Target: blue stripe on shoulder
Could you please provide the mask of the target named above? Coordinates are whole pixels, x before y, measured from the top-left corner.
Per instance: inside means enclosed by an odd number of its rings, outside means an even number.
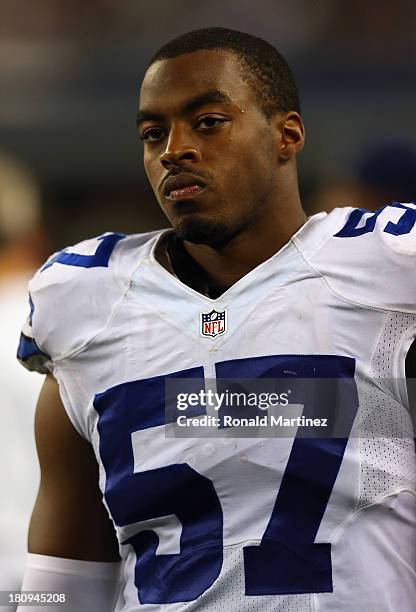
[[[108,267],[110,257],[115,245],[127,235],[120,233],[113,233],[98,237],[101,242],[93,255],[84,255],[70,252],[62,251],[58,253],[46,262],[40,270],[41,273],[56,263],[73,266],[86,268],[101,267]]]

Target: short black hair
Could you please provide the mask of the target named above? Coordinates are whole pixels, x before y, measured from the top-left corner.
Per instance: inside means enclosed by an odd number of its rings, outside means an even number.
[[[238,58],[242,67],[242,75],[244,79],[253,89],[256,94],[260,108],[269,120],[277,112],[301,111],[297,87],[292,73],[284,57],[270,44],[262,39],[250,34],[222,27],[211,27],[196,30],[183,34],[161,47],[149,62],[148,67],[157,61],[176,57],[180,55],[200,50],[213,49],[228,50]]]

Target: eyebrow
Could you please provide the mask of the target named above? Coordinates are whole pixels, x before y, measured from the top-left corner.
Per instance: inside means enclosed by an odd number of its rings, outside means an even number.
[[[228,104],[233,102],[227,94],[219,90],[215,89],[213,90],[209,90],[186,101],[181,110],[184,113],[189,113],[196,110],[203,105],[211,103],[219,103]],[[162,122],[164,118],[162,114],[143,109],[139,109],[136,119],[137,125],[145,121],[151,121]]]

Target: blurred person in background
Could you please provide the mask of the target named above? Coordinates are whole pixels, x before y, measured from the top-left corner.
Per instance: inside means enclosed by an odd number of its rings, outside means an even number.
[[[47,252],[41,221],[41,210],[40,193],[36,180],[28,169],[16,159],[0,152],[0,387],[1,391],[0,420],[0,590],[20,589],[27,545],[27,527],[39,482],[39,469],[33,434],[33,424],[36,399],[42,383],[41,378],[16,366],[14,357],[16,350],[16,334],[21,326],[21,319],[27,315],[27,282],[37,268]]]
[[[411,202],[415,200],[416,194],[416,149],[411,143],[400,140],[387,140],[367,147],[352,164],[352,171],[350,176],[337,179],[322,178],[305,200],[305,209],[310,215],[322,211],[330,212],[333,208],[343,206],[358,206],[373,212],[392,202]]]
[[[391,202],[413,202],[416,197],[416,148],[408,142],[392,140],[378,143],[370,147],[359,157],[357,165],[357,177],[359,185],[358,201],[361,207],[374,211]]]

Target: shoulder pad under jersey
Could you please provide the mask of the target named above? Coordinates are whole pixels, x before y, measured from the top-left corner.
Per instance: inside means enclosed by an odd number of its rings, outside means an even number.
[[[412,313],[416,312],[416,203],[393,203],[374,212],[349,207],[336,209],[316,222],[309,232],[295,240],[306,259],[327,281],[333,290],[346,298],[366,305]]]
[[[109,233],[84,241],[51,256],[29,282],[29,289],[31,312],[23,328],[18,350],[18,359],[29,369],[45,373],[52,370],[55,361],[66,357],[79,350],[105,329],[115,309],[123,298],[130,285],[130,279],[140,260],[147,255],[153,237],[157,236],[158,232],[128,236],[118,233]]]

